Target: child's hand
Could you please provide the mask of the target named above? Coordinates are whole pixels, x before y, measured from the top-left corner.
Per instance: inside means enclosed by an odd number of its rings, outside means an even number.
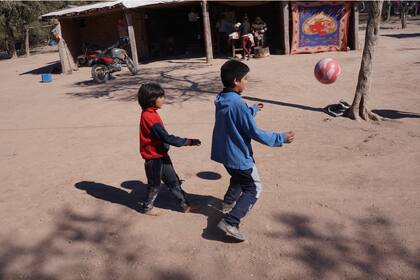
[[[288,131],[287,133],[286,131],[287,140],[286,138],[286,143],[290,143],[294,141],[295,135],[296,134],[292,131]]]
[[[259,103],[257,104],[258,110],[259,111],[261,111],[263,109],[264,105],[263,103]]]
[[[201,141],[198,139],[188,139],[188,145],[191,146],[199,146],[201,145]]]

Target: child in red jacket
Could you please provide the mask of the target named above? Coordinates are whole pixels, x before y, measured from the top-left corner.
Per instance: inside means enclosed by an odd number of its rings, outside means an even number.
[[[172,193],[178,200],[183,213],[189,211],[190,207],[184,192],[181,187],[181,183],[178,176],[175,171],[168,153],[169,147],[171,145],[179,147],[184,146],[198,146],[201,144],[200,140],[183,138],[168,134],[157,111],[163,106],[165,99],[165,94],[163,89],[158,83],[148,83],[142,85],[138,92],[138,102],[142,109],[140,121],[140,154],[145,160],[145,169],[148,182],[148,194],[146,200],[142,205],[142,209],[144,213],[148,213],[152,210],[154,202],[159,192],[162,180],[165,183]]]

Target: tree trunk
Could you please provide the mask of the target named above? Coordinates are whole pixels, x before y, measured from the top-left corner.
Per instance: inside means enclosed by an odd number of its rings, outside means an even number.
[[[391,16],[391,6],[392,4],[390,0],[386,0],[384,3],[384,7],[386,8],[385,14],[384,21],[389,21],[389,20]]]
[[[25,44],[26,56],[29,57],[30,55],[29,37],[29,29],[27,26],[25,29]]]
[[[345,116],[357,120],[361,119],[366,120],[381,120],[381,117],[371,112],[368,106],[368,96],[370,91],[371,83],[372,66],[374,59],[374,51],[378,38],[383,0],[378,1],[371,1],[367,2],[368,12],[368,19],[366,31],[365,40],[362,58],[354,100],[350,108],[345,112]]]
[[[406,19],[407,21],[407,10],[406,3],[402,2],[401,3],[401,7],[400,11],[401,15],[401,21],[402,29],[405,29],[407,26]]]
[[[6,21],[5,29],[7,36],[9,44],[8,46],[9,50],[9,54],[10,54],[12,58],[17,58],[17,53],[15,45],[16,45],[16,42],[13,30],[9,23],[9,22]]]
[[[11,39],[10,40],[9,49],[9,53],[11,56],[11,58],[17,58],[17,53],[15,45],[16,44],[15,40]]]
[[[211,28],[210,21],[209,17],[208,4],[207,0],[205,0],[201,2],[203,18],[204,34],[205,45],[206,53],[206,63],[211,63],[213,59],[213,51],[211,33]]]

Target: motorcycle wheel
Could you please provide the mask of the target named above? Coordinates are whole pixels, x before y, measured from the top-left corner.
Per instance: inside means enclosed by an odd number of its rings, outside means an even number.
[[[85,56],[80,56],[77,58],[78,66],[79,67],[81,67],[87,64],[87,60]]]
[[[133,60],[129,57],[128,56],[125,62],[128,68],[132,75],[136,75],[138,73],[138,69],[137,68],[134,64]]]
[[[107,66],[105,65],[100,64],[96,64],[92,67],[91,71],[92,77],[97,83],[104,83],[109,80],[110,76],[109,70]]]

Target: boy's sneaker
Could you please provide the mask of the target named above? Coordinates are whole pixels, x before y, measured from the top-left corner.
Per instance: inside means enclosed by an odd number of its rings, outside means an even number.
[[[184,214],[185,213],[190,212],[191,208],[191,207],[188,203],[184,202],[183,202],[180,204],[181,210]]]
[[[222,202],[222,207],[221,211],[225,214],[229,213],[234,207],[236,203],[236,202],[231,203],[233,204],[227,204],[229,203]]]
[[[148,205],[144,203],[139,203],[140,208],[140,212],[146,215],[154,216],[158,216],[162,213],[161,212],[152,206]]]
[[[223,231],[228,235],[240,241],[244,241],[246,240],[244,236],[240,233],[239,228],[238,226],[234,226],[229,224],[224,220],[226,219],[222,219],[218,224],[217,227]]]

